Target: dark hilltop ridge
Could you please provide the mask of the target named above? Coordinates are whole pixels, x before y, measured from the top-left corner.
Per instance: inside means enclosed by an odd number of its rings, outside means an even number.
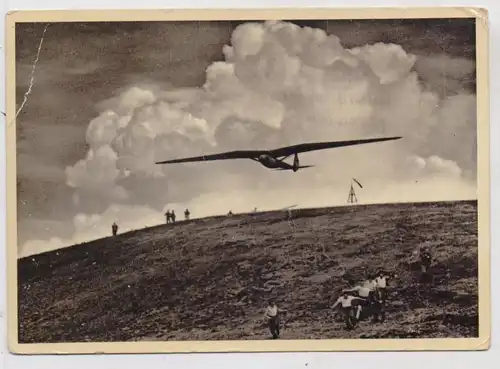
[[[264,303],[272,297],[287,311],[283,317],[282,339],[377,338],[445,338],[478,336],[477,200],[448,202],[388,204],[293,210],[291,220],[286,210],[203,218],[139,230],[18,260],[19,294],[19,343],[160,340],[215,340],[268,339],[269,335],[263,319]],[[387,318],[385,322],[362,321],[352,330],[346,330],[330,308],[337,298],[340,290],[363,280],[367,274],[381,269],[397,274],[390,284],[390,296],[386,306]],[[429,246],[435,260],[431,268],[434,278],[433,283],[419,283],[419,272],[414,251],[424,244]]]

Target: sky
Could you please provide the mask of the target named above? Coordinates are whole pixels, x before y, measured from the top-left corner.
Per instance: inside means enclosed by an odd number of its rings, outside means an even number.
[[[111,224],[116,221],[123,231],[164,222],[163,210],[174,208],[179,215],[188,206],[193,217],[276,207],[345,205],[352,176],[364,185],[357,192],[360,203],[449,200],[476,198],[476,139],[475,38],[474,19],[361,20],[331,21],[58,23],[47,26],[35,72],[35,81],[27,101],[17,119],[18,224],[19,256],[29,255],[109,235]],[[309,141],[328,141],[400,135],[403,140],[304,154],[300,164],[317,166],[294,173],[269,171],[251,160],[167,166],[154,165],[154,161],[234,149],[272,148]],[[44,29],[44,24],[18,24],[16,28],[16,95],[18,108],[28,88],[33,65]]]

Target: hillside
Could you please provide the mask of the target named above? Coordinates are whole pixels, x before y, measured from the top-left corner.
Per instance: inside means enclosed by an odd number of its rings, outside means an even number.
[[[269,334],[262,322],[264,302],[271,296],[287,311],[281,339],[336,338],[472,337],[478,335],[477,236],[477,202],[461,202],[375,205],[295,210],[290,221],[286,211],[267,212],[201,219],[145,229],[18,260],[20,342],[50,342],[158,340],[267,339]],[[366,273],[380,269],[397,272],[397,276],[391,286],[391,296],[387,307],[388,317],[385,323],[362,322],[353,331],[346,331],[342,322],[336,322],[330,308],[340,289],[348,286],[348,281],[361,281]],[[418,284],[419,273],[412,262],[414,249],[423,244],[430,244],[435,260],[432,269],[435,275],[434,284]]]

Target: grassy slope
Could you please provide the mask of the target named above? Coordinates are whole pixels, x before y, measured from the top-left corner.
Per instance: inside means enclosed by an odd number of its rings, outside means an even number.
[[[456,337],[477,335],[477,202],[397,204],[331,208],[294,211],[294,220],[288,221],[286,212],[271,212],[202,219],[145,229],[52,252],[19,260],[20,342],[217,339],[265,339],[269,335],[262,323],[262,310],[265,299],[273,295],[287,311],[282,339],[351,337],[378,338],[413,337]],[[339,289],[347,286],[347,279],[361,280],[365,273],[380,268],[397,272],[398,276],[393,285],[386,323],[363,322],[350,333],[343,329],[343,324],[335,321],[329,308],[336,298]],[[433,268],[436,277],[434,285],[419,285],[411,260],[414,249],[425,243],[432,247],[436,260]]]

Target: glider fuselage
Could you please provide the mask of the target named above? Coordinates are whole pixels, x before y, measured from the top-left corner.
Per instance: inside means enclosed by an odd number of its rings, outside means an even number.
[[[258,157],[258,161],[264,166],[268,168],[274,169],[275,168],[282,168],[284,163],[278,160],[270,155],[266,154],[263,154]]]
[[[266,168],[275,169],[290,170],[297,171],[298,169],[299,164],[297,155],[295,155],[294,165],[291,165],[282,160],[280,160],[268,154],[261,154],[256,160]]]

